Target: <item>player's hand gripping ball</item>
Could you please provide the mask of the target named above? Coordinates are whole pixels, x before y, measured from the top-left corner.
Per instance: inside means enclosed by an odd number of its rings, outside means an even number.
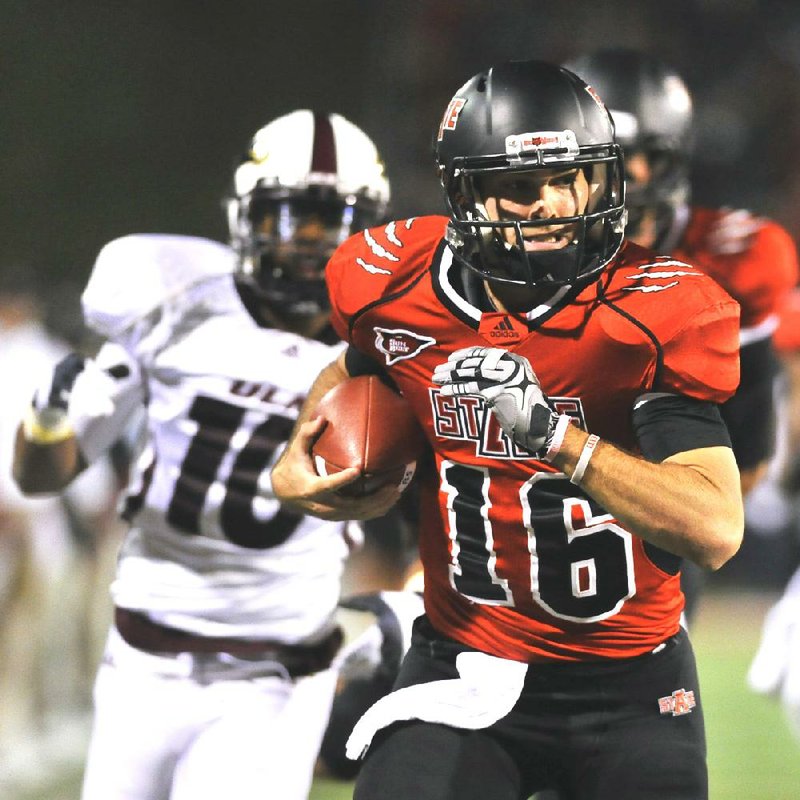
[[[312,447],[312,456],[318,475],[329,475],[350,467],[358,467],[361,472],[360,478],[338,490],[340,494],[355,496],[369,494],[383,486],[392,483],[402,490],[408,486],[415,473],[417,463],[427,447],[425,436],[409,404],[402,396],[385,385],[376,375],[351,378],[337,385],[320,400],[315,413],[328,421],[326,426]]]
[[[482,397],[494,414],[504,432],[518,444],[533,453],[543,452],[552,436],[558,416],[550,407],[548,401],[530,364],[526,358],[499,348],[471,347],[453,352],[447,361],[435,368],[433,382],[440,385],[443,395],[476,395]]]

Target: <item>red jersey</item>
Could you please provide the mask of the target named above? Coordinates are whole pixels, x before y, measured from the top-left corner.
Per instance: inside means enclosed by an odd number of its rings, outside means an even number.
[[[751,216],[747,212],[693,207],[690,211],[690,218],[681,240],[670,252],[674,257],[688,261],[703,270],[722,286],[740,305],[743,343],[748,343],[749,337],[760,338],[758,332],[765,325],[764,336],[769,335],[774,328],[776,310],[782,298],[798,281],[798,268],[796,248],[790,235],[784,228],[772,221]]]
[[[721,403],[733,393],[738,381],[738,305],[700,270],[627,243],[602,275],[567,304],[541,307],[524,316],[482,312],[458,293],[454,284],[460,270],[443,238],[445,217],[422,217],[367,230],[341,245],[327,267],[333,322],[340,336],[383,365],[415,410],[434,449],[437,475],[421,481],[420,552],[425,570],[425,611],[438,631],[484,652],[515,660],[584,660],[645,654],[677,631],[683,602],[678,575],[666,574],[650,559],[643,543],[551,465],[538,461],[507,438],[480,397],[443,397],[431,380],[433,370],[455,350],[469,346],[501,346],[527,357],[554,406],[594,433],[631,452],[638,450],[631,419],[635,399],[649,392],[672,392]]]
[[[796,287],[785,296],[778,309],[778,325],[773,338],[774,344],[777,351],[787,353],[800,351],[800,287]]]

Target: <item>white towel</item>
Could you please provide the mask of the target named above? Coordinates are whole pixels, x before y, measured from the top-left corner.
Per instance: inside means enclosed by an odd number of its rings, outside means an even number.
[[[521,693],[528,667],[526,663],[512,661],[477,652],[463,652],[455,658],[459,678],[429,682],[399,689],[377,701],[361,718],[352,731],[346,746],[347,757],[353,760],[363,757],[377,731],[397,721],[417,719],[464,729],[483,729],[507,715],[515,705]]]

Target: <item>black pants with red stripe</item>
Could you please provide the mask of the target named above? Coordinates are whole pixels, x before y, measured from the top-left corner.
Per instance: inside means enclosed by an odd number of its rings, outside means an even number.
[[[586,663],[530,665],[520,699],[508,715],[486,729],[472,731],[418,721],[396,723],[375,736],[357,781],[353,800],[524,800],[539,790],[556,789],[561,800],[706,800],[708,796],[704,724],[694,655],[687,634],[682,630],[655,653],[628,659]],[[394,688],[456,677],[455,658],[465,647],[436,633],[425,616],[416,621],[412,643]]]

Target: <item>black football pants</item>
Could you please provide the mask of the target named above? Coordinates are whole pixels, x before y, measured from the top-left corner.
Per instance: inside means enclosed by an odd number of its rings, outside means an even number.
[[[485,730],[470,731],[419,721],[397,723],[378,733],[368,751],[356,784],[354,800],[525,800],[539,789],[557,789],[561,800],[708,800],[704,725],[694,656],[687,634],[682,631],[656,653],[619,661],[530,665],[521,697],[507,716]],[[455,656],[466,648],[436,633],[425,616],[416,620],[412,646],[402,666],[396,687],[456,677]]]

